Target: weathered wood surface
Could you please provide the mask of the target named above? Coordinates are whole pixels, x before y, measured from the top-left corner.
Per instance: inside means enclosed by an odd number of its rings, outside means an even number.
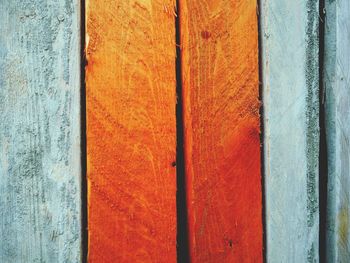
[[[81,176],[80,155],[80,36],[79,1],[73,0],[66,1],[62,0],[4,0],[0,4],[0,147],[0,262],[8,263],[49,262],[79,262],[81,255],[81,213],[80,180]]]
[[[316,0],[262,0],[260,13],[261,17],[263,83],[264,123],[264,148],[265,170],[267,257],[267,262],[318,262],[319,224],[318,184],[319,128],[319,74],[318,43],[319,17],[318,8],[320,3]]]
[[[327,224],[327,262],[350,262],[350,175],[350,148],[349,144],[350,136],[350,30],[350,2],[346,0],[326,0],[325,50],[324,80],[324,84],[326,92],[325,96],[326,114],[326,129],[328,153],[328,181]]]
[[[117,0],[88,0],[87,5],[87,55],[88,65],[86,69],[87,105],[88,196],[89,262],[176,262],[176,166],[176,131],[175,28],[174,4],[172,0],[137,0],[133,1]]]
[[[185,145],[185,159],[188,197],[190,250],[191,262],[262,262],[262,200],[260,166],[259,91],[258,78],[258,42],[256,1],[252,0],[226,1],[228,0],[210,1],[180,0],[180,12],[184,109]]]

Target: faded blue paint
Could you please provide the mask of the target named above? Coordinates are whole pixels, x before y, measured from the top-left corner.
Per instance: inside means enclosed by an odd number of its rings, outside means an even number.
[[[263,84],[264,126],[264,151],[265,173],[267,262],[318,262],[319,238],[318,181],[319,133],[319,65],[318,58],[319,46],[318,41],[319,17],[318,8],[319,4],[317,0],[261,0],[261,17]]]
[[[324,83],[326,91],[325,103],[326,107],[326,128],[328,155],[328,174],[327,231],[327,262],[350,262],[350,213],[349,209],[350,205],[350,148],[349,144],[350,138],[350,2],[347,0],[326,0],[325,54],[325,65]]]
[[[8,263],[47,262],[80,262],[81,254],[81,239],[80,152],[80,66],[79,58],[80,36],[79,0],[0,0],[0,160],[0,262]]]

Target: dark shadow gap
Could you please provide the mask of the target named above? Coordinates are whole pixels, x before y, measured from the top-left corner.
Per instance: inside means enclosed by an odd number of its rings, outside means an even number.
[[[265,183],[265,166],[264,143],[264,118],[263,95],[263,66],[262,61],[263,43],[261,23],[260,16],[262,8],[261,4],[261,0],[257,0],[257,9],[258,31],[258,53],[259,59],[258,57],[259,69],[259,100],[261,105],[259,109],[260,119],[260,142],[261,148],[260,146],[261,170],[261,175],[262,197],[262,212],[263,234],[263,262],[267,262],[266,258],[267,252],[267,242],[266,219],[266,206]]]
[[[176,157],[177,187],[176,201],[177,209],[177,262],[182,263],[190,262],[189,255],[188,228],[186,185],[185,169],[184,146],[184,128],[183,105],[183,98],[182,94],[183,90],[182,81],[182,68],[181,45],[180,12],[180,0],[176,0],[177,16],[175,17],[176,47],[176,92],[177,96],[176,113],[177,146]]]
[[[81,121],[81,174],[81,238],[81,258],[83,263],[87,263],[88,247],[88,219],[87,180],[87,147],[86,128],[87,130],[86,121],[86,96],[85,73],[85,68],[87,64],[85,53],[85,9],[86,7],[85,0],[81,0],[80,5],[80,71],[80,101],[81,109],[80,107]]]
[[[328,161],[327,150],[326,131],[325,108],[325,98],[324,73],[324,62],[325,28],[325,20],[326,18],[324,10],[325,10],[325,0],[319,0],[319,20],[320,18],[319,27],[319,94],[319,117],[320,133],[319,156],[319,215],[320,219],[319,226],[319,257],[320,263],[326,263],[326,243],[327,221],[327,198],[328,170]]]

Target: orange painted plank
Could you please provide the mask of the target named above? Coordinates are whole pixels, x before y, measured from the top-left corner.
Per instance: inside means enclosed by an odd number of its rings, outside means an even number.
[[[260,139],[258,67],[258,38],[256,6],[256,0],[202,0],[180,0],[180,11],[182,48],[185,143],[185,159],[188,197],[190,254],[192,262],[262,262],[263,241],[262,226],[262,198],[260,166]]]
[[[176,168],[172,165],[176,157],[176,128],[175,31],[174,5],[172,0],[89,0],[87,4],[87,55],[88,65],[86,70],[87,122],[88,216],[89,239],[88,258],[89,262],[176,262]]]

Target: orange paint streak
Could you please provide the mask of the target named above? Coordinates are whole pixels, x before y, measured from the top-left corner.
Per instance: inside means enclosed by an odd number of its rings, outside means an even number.
[[[174,17],[164,11],[164,1],[138,0],[132,1],[116,0],[89,0],[87,4],[87,53],[88,65],[86,69],[88,180],[88,194],[89,262],[176,262],[176,168],[172,165],[176,158],[175,71],[175,32]],[[167,3],[171,11],[172,0]]]
[[[260,165],[258,62],[258,40],[256,6],[256,0],[220,0],[214,1],[180,0],[180,16],[182,35],[183,86],[185,129],[185,157],[188,195],[190,252],[192,262],[262,262],[263,241],[262,226],[262,201]]]

